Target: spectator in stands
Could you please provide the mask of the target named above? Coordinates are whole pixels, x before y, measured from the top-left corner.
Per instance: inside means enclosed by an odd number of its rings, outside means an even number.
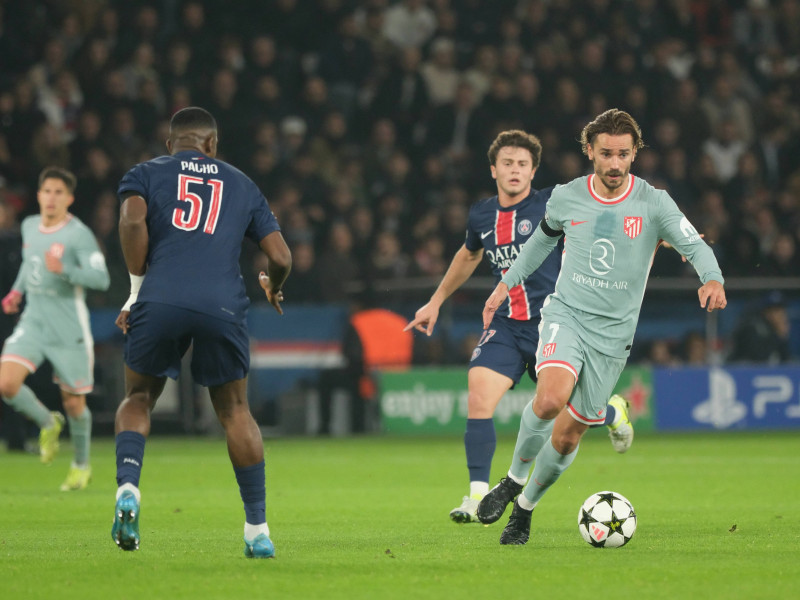
[[[353,252],[353,236],[347,223],[338,221],[330,224],[326,243],[321,252],[318,261],[320,276],[318,284],[320,300],[324,302],[341,303],[347,301],[354,288],[363,282],[363,274],[359,265],[359,261]]]
[[[284,288],[285,295],[294,304],[320,303],[319,283],[320,273],[316,263],[316,257],[313,242],[299,242],[292,247],[293,264],[292,269],[292,276],[287,282]],[[262,266],[259,270],[264,270]]]
[[[790,358],[789,338],[791,326],[783,295],[779,292],[772,292],[762,299],[760,307],[755,311],[744,314],[733,337],[731,352],[728,356],[728,362],[744,362],[774,365],[787,362]]]
[[[341,389],[349,395],[350,421],[351,431],[358,433],[373,430],[376,418],[378,393],[375,371],[382,369],[405,369],[411,365],[413,353],[413,333],[403,330],[406,321],[402,316],[387,309],[361,306],[355,304],[351,317],[343,332],[342,349],[344,365],[338,368],[322,370],[318,382],[321,413],[321,434],[330,434],[333,394],[337,389]]]
[[[427,0],[400,0],[385,11],[383,32],[387,39],[399,48],[415,47],[420,48],[430,40],[436,30],[437,24],[435,14],[430,8]]]

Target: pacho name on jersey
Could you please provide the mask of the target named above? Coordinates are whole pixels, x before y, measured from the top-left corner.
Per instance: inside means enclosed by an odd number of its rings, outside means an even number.
[[[200,163],[192,161],[181,161],[181,170],[187,171],[186,170],[197,173],[207,173],[218,174],[218,165],[211,163]]]

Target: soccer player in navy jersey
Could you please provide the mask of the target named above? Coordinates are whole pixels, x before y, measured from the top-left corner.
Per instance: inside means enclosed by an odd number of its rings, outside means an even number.
[[[560,270],[563,241],[559,241],[559,247],[550,254],[539,268],[509,292],[509,300],[501,306],[473,352],[468,373],[468,412],[464,442],[470,481],[469,494],[463,497],[462,504],[450,511],[450,518],[457,523],[479,522],[476,511],[480,500],[488,492],[491,464],[496,447],[496,434],[492,415],[503,395],[520,381],[525,372],[535,381],[535,358],[539,335],[540,309],[545,298],[553,291]],[[536,192],[532,187],[532,181],[540,161],[542,149],[538,137],[520,130],[508,130],[500,133],[489,147],[488,156],[492,176],[496,181],[498,195],[478,201],[471,207],[464,246],[457,252],[441,282],[428,303],[420,308],[405,330],[413,328],[430,336],[436,323],[442,303],[472,275],[484,255],[488,257],[497,282],[511,265],[543,216],[552,188]],[[628,416],[627,402],[619,396],[612,396],[606,420],[613,445],[618,452],[625,452],[632,443],[633,429]],[[508,476],[497,485],[515,495],[522,489],[526,479]]]
[[[217,125],[211,114],[199,107],[181,109],[172,117],[167,147],[169,154],[135,166],[122,178],[117,192],[122,203],[119,230],[125,260],[131,276],[131,296],[115,322],[126,335],[124,354],[126,366],[126,397],[118,408],[115,421],[118,488],[112,536],[122,550],[135,550],[139,547],[140,478],[146,437],[150,429],[150,415],[168,377],[177,378],[182,357],[191,343],[193,347],[191,370],[195,382],[208,387],[213,406],[226,435],[227,446],[244,505],[246,520],[244,528],[245,556],[269,559],[275,554],[265,516],[265,471],[263,443],[258,425],[251,414],[245,392],[249,364],[249,339],[245,318],[249,303],[239,268],[240,248],[244,235],[255,241],[269,258],[267,273],[260,273],[260,283],[273,307],[281,314],[282,288],[291,268],[291,255],[265,197],[250,179],[233,166],[217,159]]]

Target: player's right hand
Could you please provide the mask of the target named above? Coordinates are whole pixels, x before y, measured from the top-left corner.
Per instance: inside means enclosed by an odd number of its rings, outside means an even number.
[[[130,311],[126,310],[122,310],[118,316],[115,321],[115,325],[120,328],[123,334],[127,334],[129,328],[128,323],[128,319]]]
[[[280,304],[284,299],[284,295],[281,289],[275,290],[273,289],[269,278],[262,270],[259,274],[259,283],[264,290],[269,303],[275,308],[278,313],[282,315],[283,311]]]
[[[13,314],[18,312],[22,298],[22,294],[16,290],[11,290],[2,300],[2,309],[5,314]]]
[[[484,330],[488,329],[497,310],[507,297],[509,289],[507,285],[501,282],[500,282],[487,300],[484,307],[482,315],[483,321],[483,326]]]
[[[437,306],[432,306],[430,302],[419,308],[415,315],[415,319],[411,321],[405,326],[403,331],[408,331],[413,328],[429,336],[432,334],[436,323],[438,319],[439,309]]]

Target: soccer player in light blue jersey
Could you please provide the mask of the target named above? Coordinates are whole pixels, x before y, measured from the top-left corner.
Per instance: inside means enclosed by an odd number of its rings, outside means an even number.
[[[0,360],[0,394],[7,403],[40,426],[40,459],[50,465],[59,450],[59,437],[65,418],[58,412],[48,410],[24,382],[29,374],[35,372],[45,359],[53,366],[55,381],[60,388],[75,453],[67,478],[61,486],[62,491],[84,489],[92,476],[89,460],[92,416],[86,404],[86,396],[93,388],[94,347],[85,300],[85,288],[107,290],[110,280],[104,258],[90,229],[67,211],[73,202],[76,179],[72,173],[59,167],[47,167],[40,173],[37,197],[41,214],[26,218],[22,224],[23,261],[12,289],[1,302],[5,314],[17,313],[24,296],[26,306],[12,334],[5,342]]]
[[[468,374],[467,418],[464,445],[469,478],[469,494],[464,496],[461,504],[450,511],[450,519],[458,523],[478,523],[477,509],[479,502],[489,490],[490,470],[496,447],[496,436],[493,415],[503,395],[521,381],[526,372],[535,381],[535,359],[542,303],[554,288],[560,270],[562,247],[555,247],[541,265],[510,290],[508,301],[500,307],[472,354]],[[520,130],[507,130],[499,133],[488,149],[489,166],[497,188],[497,195],[477,201],[470,209],[465,242],[454,257],[446,273],[428,303],[421,307],[405,330],[413,328],[430,336],[438,319],[441,304],[471,276],[484,256],[490,262],[493,275],[499,281],[541,221],[552,189],[538,190],[532,188],[532,182],[540,162],[542,147],[537,137]],[[633,431],[628,414],[627,402],[619,395],[610,399],[605,422],[597,423],[607,425],[613,446],[619,452],[626,452],[632,443]],[[506,477],[500,484],[515,496],[523,486]]]
[[[527,482],[516,500],[508,523],[500,537],[500,544],[525,544],[529,539],[532,511],[547,490],[574,460],[581,437],[591,425],[603,421],[608,397],[624,367],[629,354],[654,253],[662,240],[667,242],[693,265],[703,285],[698,290],[700,306],[709,312],[726,307],[724,280],[712,251],[668,194],[629,173],[638,149],[643,146],[641,130],[635,120],[626,112],[611,108],[584,127],[581,138],[583,151],[593,163],[594,173],[555,187],[548,202],[544,218],[487,300],[482,314],[485,329],[513,287],[534,271],[549,254],[561,235],[565,235],[564,253],[555,291],[546,299],[542,309],[536,360],[538,384],[533,403],[524,410],[508,477],[484,497],[476,514],[483,523],[497,522],[514,497],[505,481]]]

